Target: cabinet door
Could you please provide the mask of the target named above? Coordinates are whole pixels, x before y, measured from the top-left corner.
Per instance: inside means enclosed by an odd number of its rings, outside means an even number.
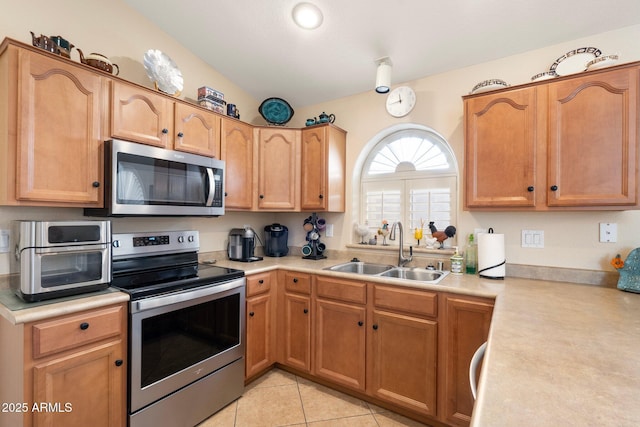
[[[301,209],[306,210],[325,210],[327,206],[327,191],[326,187],[327,177],[327,129],[326,125],[321,127],[313,127],[302,130],[301,137]]]
[[[94,207],[102,204],[102,157],[100,152],[102,135],[101,116],[105,93],[103,78],[96,74],[26,50],[19,50],[18,55],[16,177],[17,181],[15,198],[18,204],[28,205],[32,202],[46,202],[50,205],[68,205]]]
[[[430,320],[383,311],[374,311],[371,321],[369,355],[370,361],[370,383],[368,387],[369,393],[376,397],[403,407],[412,409],[424,414],[432,416],[436,414],[437,342],[437,321]]]
[[[300,181],[298,176],[299,164],[299,131],[294,129],[265,129],[259,129],[259,156],[258,205],[259,209],[274,210],[295,210],[299,204],[299,197],[298,190]]]
[[[246,336],[247,334],[246,346],[245,379],[250,377],[266,369],[273,363],[271,343],[272,332],[271,313],[271,295],[267,293],[247,299],[246,306]]]
[[[365,391],[366,351],[365,330],[366,310],[364,306],[353,305],[318,299],[316,303],[315,322],[315,353],[314,374],[339,384],[361,391]]]
[[[220,116],[202,109],[181,103],[175,102],[175,129],[174,144],[173,148],[177,150],[210,157],[220,158],[220,125],[221,121]]]
[[[283,341],[282,345],[283,357],[283,363],[294,368],[300,369],[305,372],[310,372],[311,368],[311,327],[310,304],[310,297],[297,294],[285,293],[284,298],[283,317]]]
[[[144,90],[135,86],[113,81],[112,85],[111,110],[111,136],[117,138],[165,148],[171,148],[174,133],[173,120],[173,101],[159,94]]]
[[[43,404],[48,405],[41,411],[32,411],[34,425],[39,426],[82,427],[91,425],[109,427],[125,425],[126,373],[126,365],[122,363],[122,341],[115,341],[36,365],[33,369],[34,404]]]
[[[443,324],[447,326],[443,338],[441,358],[444,372],[444,395],[441,401],[443,406],[441,416],[444,422],[451,425],[464,426],[469,425],[474,403],[473,397],[471,393],[468,373],[471,359],[477,348],[487,340],[493,307],[493,302],[486,300],[455,296],[449,296],[445,298],[444,320]]]
[[[549,135],[548,202],[549,206],[587,206],[632,205],[637,204],[636,171],[638,116],[637,108],[639,72],[636,68],[601,73],[549,84]]]
[[[536,162],[537,113],[536,98],[536,88],[526,88],[490,95],[465,99],[465,208],[484,207],[535,207],[535,193],[537,184],[535,172]]]
[[[253,127],[236,120],[223,118],[221,125],[221,157],[225,162],[225,209],[252,210],[254,197],[253,185],[254,169],[254,150]]]

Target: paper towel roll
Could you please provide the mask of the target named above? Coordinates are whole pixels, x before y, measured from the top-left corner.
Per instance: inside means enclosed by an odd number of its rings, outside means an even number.
[[[484,233],[478,234],[478,272],[481,277],[496,279],[503,279],[505,276],[505,266],[506,262],[504,240],[504,234]]]

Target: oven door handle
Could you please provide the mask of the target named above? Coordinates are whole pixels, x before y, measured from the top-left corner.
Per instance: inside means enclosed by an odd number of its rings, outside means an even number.
[[[212,206],[215,195],[216,188],[215,186],[213,169],[211,168],[206,168],[206,169],[209,185],[207,198],[205,206],[209,207]]]
[[[132,302],[132,312],[138,312],[171,305],[183,302],[213,295],[244,286],[245,280],[243,278],[233,280],[225,283],[196,288],[163,296],[155,297]]]

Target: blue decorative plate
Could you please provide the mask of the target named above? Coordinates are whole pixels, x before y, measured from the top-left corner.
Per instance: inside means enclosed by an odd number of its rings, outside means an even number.
[[[266,99],[263,101],[259,108],[259,112],[261,115],[268,123],[278,125],[284,125],[294,116],[294,112],[291,106],[283,99],[274,97]]]

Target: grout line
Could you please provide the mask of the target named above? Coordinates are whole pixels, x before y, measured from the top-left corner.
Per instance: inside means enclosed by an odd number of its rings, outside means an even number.
[[[300,400],[300,404],[302,409],[304,420],[305,426],[308,426],[308,423],[304,406],[304,402],[303,402],[301,394],[300,389],[299,379],[297,375],[294,375],[296,382],[296,386],[298,391],[298,395]]]

